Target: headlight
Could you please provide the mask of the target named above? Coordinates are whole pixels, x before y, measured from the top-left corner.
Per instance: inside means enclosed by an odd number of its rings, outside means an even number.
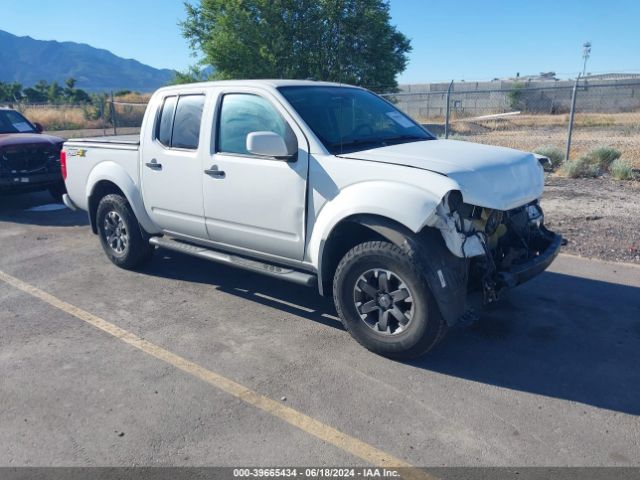
[[[531,204],[526,207],[527,216],[528,214],[529,223],[534,225],[538,228],[543,223],[544,217],[542,210],[538,204]]]

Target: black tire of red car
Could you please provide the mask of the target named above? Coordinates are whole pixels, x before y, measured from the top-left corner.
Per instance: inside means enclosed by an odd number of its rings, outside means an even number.
[[[59,203],[62,203],[62,198],[65,193],[67,193],[66,187],[64,182],[60,182],[55,184],[49,187],[48,191],[55,201]]]
[[[148,241],[142,233],[141,228],[126,198],[116,194],[109,194],[102,198],[99,203],[96,215],[96,223],[102,247],[108,257],[116,266],[126,269],[136,269],[148,262],[151,258],[155,248]]]
[[[372,352],[392,358],[401,359],[415,358],[428,352],[444,337],[447,328],[421,269],[416,252],[406,251],[391,243],[382,241],[373,241],[360,244],[351,249],[341,260],[336,270],[333,286],[333,295],[336,308],[344,326],[359,343]],[[370,309],[372,304],[378,305],[368,314],[363,313],[366,309]],[[383,314],[388,310],[387,319],[383,321]],[[404,318],[405,326],[397,318]],[[386,289],[382,287],[382,275]]]

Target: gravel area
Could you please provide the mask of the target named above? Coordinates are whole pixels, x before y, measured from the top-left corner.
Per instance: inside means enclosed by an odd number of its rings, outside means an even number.
[[[562,249],[566,253],[570,253],[586,257],[640,264],[640,231],[638,224],[640,217],[640,182],[629,182],[617,181],[610,178],[582,179],[571,179],[549,175],[546,180],[546,186],[542,201],[542,206],[545,213],[545,221],[548,228],[561,234],[567,239],[567,245]]]

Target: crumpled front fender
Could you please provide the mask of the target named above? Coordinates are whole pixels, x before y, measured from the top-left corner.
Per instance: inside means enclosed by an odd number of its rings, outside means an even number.
[[[426,228],[417,234],[400,227],[391,220],[371,215],[361,215],[352,219],[369,228],[410,254],[419,262],[431,291],[439,308],[441,314],[447,324],[452,327],[466,313],[466,303],[469,265],[468,260],[453,255],[447,247],[439,230],[432,228]]]

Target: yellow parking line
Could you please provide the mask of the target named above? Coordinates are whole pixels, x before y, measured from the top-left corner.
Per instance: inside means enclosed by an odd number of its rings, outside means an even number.
[[[420,479],[432,479],[433,477],[410,464],[356,438],[342,432],[279,402],[256,392],[234,381],[171,352],[101,318],[66,302],[38,288],[0,271],[0,280],[111,335],[144,352],[188,373],[213,386],[300,429],[373,465],[384,468],[403,468],[402,474],[403,478]]]

